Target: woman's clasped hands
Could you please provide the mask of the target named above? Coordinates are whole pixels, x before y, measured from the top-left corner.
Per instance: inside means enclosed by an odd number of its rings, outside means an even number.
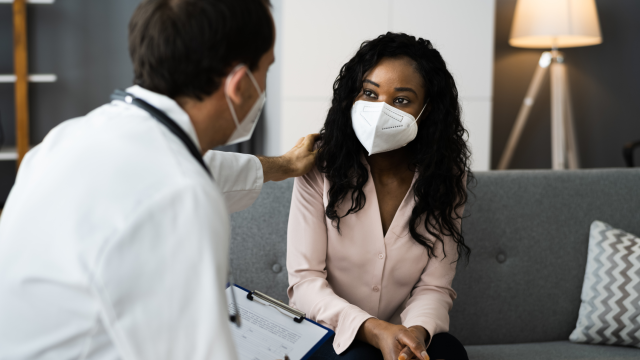
[[[430,334],[421,326],[413,326],[408,328],[401,325],[396,325],[374,318],[369,318],[361,327],[357,335],[359,339],[365,341],[381,350],[385,360],[408,360],[412,359],[429,360],[429,356],[427,355],[425,342],[430,338]]]

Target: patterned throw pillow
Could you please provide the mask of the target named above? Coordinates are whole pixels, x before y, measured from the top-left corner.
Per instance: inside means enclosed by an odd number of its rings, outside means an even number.
[[[588,259],[581,297],[581,305],[576,328],[571,334],[569,339],[574,342],[597,344],[622,345],[640,347],[640,238],[612,227],[600,221],[594,221],[591,225],[588,252]]]

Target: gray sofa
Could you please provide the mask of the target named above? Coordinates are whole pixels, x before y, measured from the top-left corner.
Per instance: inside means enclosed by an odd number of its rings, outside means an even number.
[[[468,266],[460,262],[453,286],[459,295],[451,312],[450,331],[466,346],[470,359],[482,360],[525,359],[640,359],[640,349],[609,346],[574,344],[567,340],[576,323],[586,262],[589,228],[592,220],[598,220],[640,236],[640,168],[572,171],[513,171],[476,173],[477,183],[465,212],[463,231],[472,253]],[[237,283],[252,290],[258,289],[286,302],[287,274],[285,267],[286,255],[286,231],[293,180],[266,184],[258,200],[250,209],[232,215],[231,261]]]

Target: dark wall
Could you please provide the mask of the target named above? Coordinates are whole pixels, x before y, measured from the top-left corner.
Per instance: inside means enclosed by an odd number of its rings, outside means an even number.
[[[640,27],[640,0],[596,0],[603,37],[603,44],[588,47],[563,49],[568,68],[580,157],[583,167],[623,167],[622,146],[626,143],[640,138]],[[499,160],[542,51],[509,47],[508,42],[516,0],[497,0],[496,26],[492,145],[492,168],[496,167]],[[550,119],[550,86],[548,75],[514,155],[510,168],[551,168]]]
[[[54,83],[30,84],[30,107],[31,143],[39,143],[52,127],[67,119],[83,115],[99,105],[106,103],[113,89],[130,85],[132,80],[132,69],[127,50],[127,23],[138,2],[129,0],[92,1],[78,0],[65,0],[49,5],[28,5],[29,73],[55,73],[59,80]],[[12,38],[12,18],[10,5],[0,5],[0,65],[0,73],[13,73]],[[1,84],[0,109],[9,144],[14,144],[14,102],[12,84]]]

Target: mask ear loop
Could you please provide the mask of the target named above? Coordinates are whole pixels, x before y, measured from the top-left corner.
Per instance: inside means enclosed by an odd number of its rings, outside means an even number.
[[[228,94],[227,89],[231,78],[241,67],[245,66],[244,64],[240,63],[230,72],[225,81],[225,90],[224,88],[225,97],[227,101],[231,113],[237,128],[239,128],[240,124],[236,114],[235,110],[231,101]]]
[[[263,94],[262,93],[262,91],[259,86],[255,78],[249,68],[247,66],[247,73],[250,79],[253,83],[257,90],[259,95]]]
[[[416,124],[418,120],[428,104],[430,99],[427,99],[427,101],[423,107],[423,108],[419,114],[416,118],[414,122],[416,122]]]

